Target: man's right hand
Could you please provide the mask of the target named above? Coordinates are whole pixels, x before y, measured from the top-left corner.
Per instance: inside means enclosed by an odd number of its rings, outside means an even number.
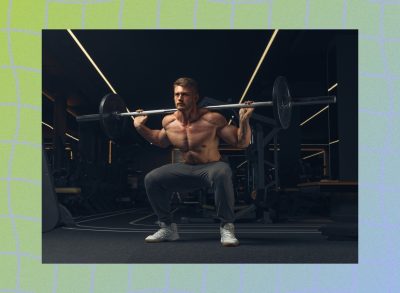
[[[135,128],[139,128],[144,125],[145,125],[146,121],[147,121],[148,117],[147,115],[142,115],[144,116],[138,116],[134,117],[134,122],[133,120],[134,126]],[[137,109],[139,110],[136,110],[136,112],[140,112],[144,110],[141,109]]]

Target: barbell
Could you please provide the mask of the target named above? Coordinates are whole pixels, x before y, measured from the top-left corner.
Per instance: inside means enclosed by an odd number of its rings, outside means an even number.
[[[268,106],[272,106],[274,115],[276,122],[276,126],[283,129],[287,129],[290,125],[292,106],[326,104],[336,103],[336,96],[325,96],[301,98],[296,100],[292,99],[286,77],[280,76],[275,79],[272,92],[272,101],[254,102],[250,104],[241,103],[237,104],[229,104],[205,106],[204,108],[212,110],[217,110],[241,108],[252,108]],[[121,97],[117,94],[111,93],[104,96],[101,101],[99,108],[99,114],[92,114],[75,117],[78,122],[99,121],[107,136],[112,140],[117,141],[123,136],[125,126],[127,122],[126,117],[134,117],[142,115],[152,115],[169,114],[174,113],[177,109],[168,109],[152,110],[133,112],[127,112],[125,104]]]

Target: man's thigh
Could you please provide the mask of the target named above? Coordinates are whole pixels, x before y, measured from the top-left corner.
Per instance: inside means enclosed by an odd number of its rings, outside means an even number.
[[[193,170],[193,166],[181,163],[174,163],[165,165],[153,170],[149,175],[157,178],[154,182],[161,185],[162,187],[171,191],[189,191],[204,187],[205,182],[201,176]]]

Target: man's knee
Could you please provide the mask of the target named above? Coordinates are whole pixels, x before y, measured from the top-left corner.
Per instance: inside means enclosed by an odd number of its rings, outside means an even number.
[[[230,165],[224,164],[220,166],[219,167],[214,173],[213,176],[213,181],[218,181],[231,180],[232,176],[232,171],[229,166]]]
[[[160,177],[156,169],[152,171],[148,173],[147,173],[144,179],[144,183],[146,188],[153,186],[159,182],[160,178]]]

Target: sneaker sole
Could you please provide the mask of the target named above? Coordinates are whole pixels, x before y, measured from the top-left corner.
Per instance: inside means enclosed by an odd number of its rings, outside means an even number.
[[[223,243],[221,244],[225,247],[235,247],[239,246],[239,243]]]
[[[179,240],[179,237],[175,238],[162,240],[146,240],[145,238],[145,242],[148,243],[155,243],[166,242],[170,242],[174,241]]]

